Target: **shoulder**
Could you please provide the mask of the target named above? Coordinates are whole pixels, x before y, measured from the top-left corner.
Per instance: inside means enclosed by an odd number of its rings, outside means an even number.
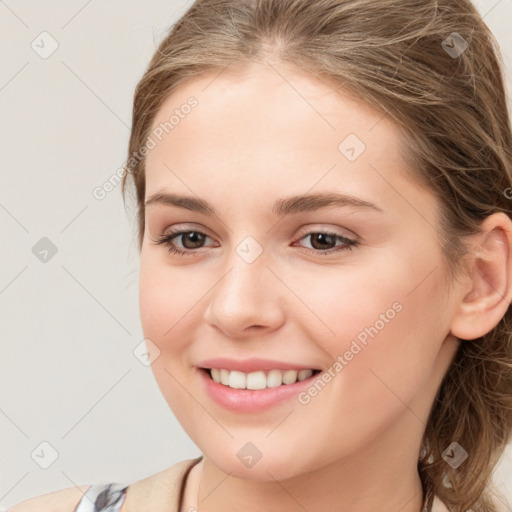
[[[28,499],[9,508],[7,512],[74,512],[83,495],[89,487],[89,485],[83,485],[83,486],[67,488],[62,490],[52,492],[39,496]]]
[[[184,481],[191,468],[201,460],[202,456],[192,459],[188,459],[177,463],[171,467],[131,484],[128,488],[123,512],[138,512],[145,509],[148,503],[151,503],[152,512],[166,512],[178,510],[179,500],[183,490]]]
[[[126,502],[121,510],[125,512],[136,512],[145,509],[146,503],[151,502],[153,512],[169,512],[169,510],[175,510],[181,493],[184,479],[192,467],[202,459],[202,455],[194,459],[190,459],[179,462],[169,468],[135,482],[127,487]],[[75,512],[78,505],[90,485],[85,485],[56,491],[26,500],[8,509],[7,512]]]

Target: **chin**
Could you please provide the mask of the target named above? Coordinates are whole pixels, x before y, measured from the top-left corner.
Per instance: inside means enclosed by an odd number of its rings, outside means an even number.
[[[323,465],[320,461],[316,464],[312,461],[305,459],[303,453],[298,453],[296,449],[280,454],[274,449],[266,448],[270,453],[267,455],[263,452],[258,460],[251,461],[249,456],[244,457],[243,453],[239,455],[240,449],[237,441],[235,450],[233,446],[215,446],[221,449],[213,449],[201,450],[207,459],[221,471],[233,477],[248,480],[272,482],[276,480],[281,481],[306,473]]]

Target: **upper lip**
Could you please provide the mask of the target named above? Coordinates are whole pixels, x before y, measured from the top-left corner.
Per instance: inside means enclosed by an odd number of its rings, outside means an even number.
[[[211,369],[212,368],[239,371],[247,373],[258,371],[277,369],[287,370],[316,369],[312,366],[302,364],[259,358],[253,358],[242,360],[233,359],[222,357],[203,360],[197,366],[201,368]]]

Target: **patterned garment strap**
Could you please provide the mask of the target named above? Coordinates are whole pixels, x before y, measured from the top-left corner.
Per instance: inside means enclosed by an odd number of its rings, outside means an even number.
[[[91,485],[86,492],[74,512],[120,512],[122,506],[126,497],[126,491],[128,487],[115,483],[103,484]]]

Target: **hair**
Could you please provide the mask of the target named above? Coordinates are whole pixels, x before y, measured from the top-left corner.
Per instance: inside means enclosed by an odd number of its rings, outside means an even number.
[[[123,201],[128,178],[136,193],[139,251],[142,247],[145,225],[145,158],[134,158],[148,138],[156,114],[168,95],[184,82],[200,75],[218,73],[230,65],[241,67],[263,61],[269,56],[337,85],[391,118],[403,133],[404,156],[412,174],[438,198],[440,206],[439,235],[448,268],[456,274],[465,251],[464,237],[478,232],[483,219],[498,211],[512,217],[509,192],[512,188],[512,137],[504,83],[503,62],[497,41],[470,0],[197,0],[170,29],[152,58],[135,91],[127,163],[122,185]],[[510,307],[497,326],[489,333],[473,341],[462,341],[438,391],[429,415],[418,460],[418,470],[427,500],[436,493],[451,511],[495,512],[497,506],[491,484],[492,473],[512,434],[512,315]],[[441,454],[455,440],[470,456],[454,470]],[[449,52],[450,45],[458,49],[457,55]]]

